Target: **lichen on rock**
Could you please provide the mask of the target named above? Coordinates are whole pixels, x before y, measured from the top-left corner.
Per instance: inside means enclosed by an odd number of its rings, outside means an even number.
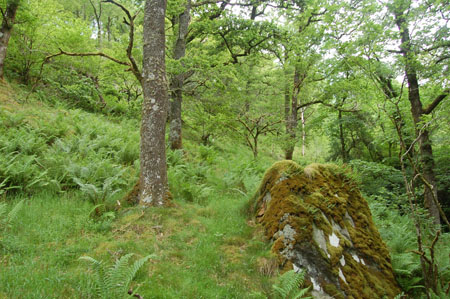
[[[272,251],[278,255],[280,267],[285,270],[306,270],[307,280],[311,286],[312,294],[315,298],[394,298],[400,291],[393,274],[388,250],[374,224],[367,202],[361,195],[356,185],[342,169],[334,165],[312,164],[304,169],[293,161],[282,161],[276,163],[266,172],[258,192],[250,206],[251,213],[264,228],[266,236],[273,242]]]

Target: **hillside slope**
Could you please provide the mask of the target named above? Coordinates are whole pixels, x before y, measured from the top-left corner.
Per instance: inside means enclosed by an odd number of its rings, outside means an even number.
[[[0,278],[0,298],[87,298],[93,296],[93,269],[78,257],[87,255],[108,263],[128,253],[135,253],[137,258],[151,254],[155,255],[138,274],[134,288],[139,287],[138,293],[146,298],[253,298],[269,294],[276,272],[273,268],[269,248],[255,228],[247,224],[245,215],[241,212],[249,193],[256,189],[256,184],[270,161],[248,163],[250,156],[234,151],[196,145],[188,140],[186,153],[168,152],[170,183],[176,206],[171,208],[151,208],[143,210],[139,207],[126,207],[126,203],[117,204],[138,178],[138,122],[88,113],[78,110],[52,107],[32,99],[26,102],[19,91],[2,84],[0,107],[0,180],[2,186],[1,200],[11,208],[21,199],[25,199],[25,206],[10,227],[6,228],[0,239],[0,252],[2,271]]]

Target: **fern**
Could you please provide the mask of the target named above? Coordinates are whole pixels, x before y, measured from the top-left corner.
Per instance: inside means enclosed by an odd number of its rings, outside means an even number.
[[[139,270],[150,258],[154,257],[154,255],[149,255],[137,260],[131,265],[129,265],[129,261],[133,254],[127,254],[118,259],[114,264],[109,266],[100,261],[88,256],[79,257],[81,260],[85,260],[91,263],[94,269],[96,275],[96,279],[94,282],[96,294],[99,298],[119,298],[128,297],[127,293],[130,289],[130,285]]]
[[[0,228],[4,228],[9,227],[12,223],[17,217],[18,214],[23,207],[24,203],[24,200],[22,200],[16,204],[11,210],[8,214],[6,214],[7,206],[5,203],[1,203],[0,206]]]
[[[305,273],[303,272],[297,273],[293,270],[286,272],[279,277],[278,283],[273,285],[272,287],[276,296],[277,297],[285,299],[292,299],[303,298],[307,299],[313,297],[304,297],[307,293],[310,287],[299,289],[299,287],[303,286]]]

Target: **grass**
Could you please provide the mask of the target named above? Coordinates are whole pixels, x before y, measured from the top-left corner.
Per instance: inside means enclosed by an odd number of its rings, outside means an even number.
[[[257,266],[258,256],[267,255],[268,247],[258,236],[254,237],[254,229],[248,225],[240,213],[243,200],[219,197],[203,207],[193,204],[179,202],[177,207],[168,209],[152,208],[144,211],[140,208],[132,208],[119,211],[116,221],[96,221],[89,217],[93,204],[80,199],[82,193],[76,192],[62,197],[44,193],[36,195],[29,199],[11,229],[1,240],[0,247],[2,271],[0,278],[0,294],[8,298],[70,298],[89,297],[93,290],[89,283],[89,277],[85,275],[87,266],[79,261],[79,257],[86,255],[102,260],[110,261],[131,252],[140,257],[150,254],[156,255],[137,279],[140,286],[139,293],[146,298],[246,298],[250,292],[267,292],[271,280],[259,272]],[[11,204],[21,200],[20,196],[11,200]]]
[[[6,203],[9,210],[23,199],[24,206],[5,230],[0,230],[0,298],[95,298],[94,269],[78,258],[88,256],[110,265],[125,255],[133,253],[132,262],[149,255],[155,255],[139,270],[131,287],[145,298],[267,298],[273,294],[272,286],[276,281],[277,272],[274,258],[260,228],[248,220],[243,210],[260,183],[266,169],[281,155],[263,147],[257,161],[246,147],[226,138],[217,139],[211,146],[200,145],[193,132],[187,132],[184,142],[185,151],[168,151],[169,185],[174,196],[175,208],[147,208],[120,206],[116,203],[136,182],[139,170],[138,121],[88,113],[81,110],[49,106],[32,99],[25,102],[20,90],[0,83],[0,203]],[[417,257],[409,251],[414,249],[414,232],[408,217],[378,201],[387,192],[379,192],[371,205],[375,221],[393,256],[394,267],[405,291],[414,290],[421,283]],[[444,280],[450,277],[448,262],[448,234],[444,234],[437,248],[437,257]],[[97,204],[105,204],[101,213],[93,213]],[[367,190],[378,189],[370,185]]]
[[[251,152],[231,150],[227,143],[212,147],[199,146],[186,139],[186,152],[169,152],[169,183],[175,196],[176,208],[148,208],[117,206],[115,201],[121,198],[136,180],[138,171],[138,122],[100,116],[78,110],[55,108],[32,100],[26,104],[12,99],[14,91],[2,85],[9,92],[8,97],[0,98],[0,161],[4,166],[0,172],[0,181],[3,185],[0,201],[11,207],[24,198],[25,203],[16,220],[0,238],[0,298],[92,298],[95,293],[93,282],[94,269],[78,259],[84,255],[109,264],[129,253],[134,253],[136,259],[152,254],[156,255],[139,271],[132,288],[146,298],[255,298],[270,294],[276,271],[261,273],[261,265],[270,260],[269,245],[263,240],[262,233],[247,221],[242,209],[266,168],[271,162],[270,158],[257,162],[251,162]],[[106,213],[92,217],[95,205],[101,203],[110,205]]]

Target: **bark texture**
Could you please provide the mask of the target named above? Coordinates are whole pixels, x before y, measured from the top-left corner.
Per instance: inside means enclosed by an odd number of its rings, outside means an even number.
[[[411,112],[415,127],[417,137],[419,141],[420,159],[422,166],[422,171],[424,179],[431,185],[431,189],[425,185],[424,196],[424,203],[429,212],[432,217],[435,224],[440,224],[440,217],[437,199],[437,184],[434,171],[434,162],[431,141],[427,127],[421,128],[421,123],[423,119],[424,111],[420,96],[418,79],[416,65],[414,62],[414,54],[411,48],[411,40],[407,22],[403,10],[394,12],[396,24],[400,31],[401,44],[400,49],[405,61],[405,74],[407,78],[408,86],[408,97],[411,107]]]
[[[145,5],[144,28],[144,39],[143,78],[142,82],[144,94],[144,99],[142,111],[141,137],[140,160],[140,203],[144,205],[162,206],[166,204],[168,200],[167,167],[166,163],[165,140],[165,126],[167,115],[167,102],[168,104],[165,64],[165,23],[166,0],[147,0]]]
[[[2,25],[0,31],[0,79],[3,79],[4,75],[4,62],[6,58],[7,53],[7,49],[12,30],[15,20],[17,10],[19,6],[19,0],[13,0],[11,1],[7,1],[7,5],[5,11],[2,10]]]
[[[182,149],[182,121],[181,117],[182,103],[182,97],[183,99],[182,91],[186,75],[185,71],[173,76],[170,83],[172,100],[170,103],[170,123],[169,140],[171,149]],[[175,60],[179,60],[186,56],[186,45],[187,43],[186,38],[188,33],[188,29],[190,21],[191,0],[188,0],[186,4],[185,9],[178,17],[178,27],[177,38],[175,44],[173,56]]]

